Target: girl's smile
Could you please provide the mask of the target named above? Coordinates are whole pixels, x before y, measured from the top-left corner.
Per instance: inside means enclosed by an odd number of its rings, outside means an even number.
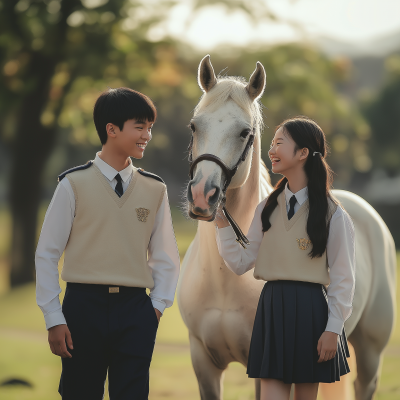
[[[271,161],[273,166],[277,164],[279,161],[280,163],[280,159],[275,157],[272,157],[271,155],[270,159]]]

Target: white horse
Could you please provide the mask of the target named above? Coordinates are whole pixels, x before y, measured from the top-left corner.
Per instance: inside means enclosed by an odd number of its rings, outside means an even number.
[[[192,362],[198,382],[202,400],[219,400],[223,398],[223,374],[229,363],[236,361],[246,366],[247,362],[252,328],[258,301],[264,282],[255,280],[251,271],[239,277],[226,267],[217,250],[215,228],[212,222],[221,199],[225,177],[220,166],[211,161],[204,160],[195,166],[194,175],[187,188],[187,204],[189,215],[199,220],[197,233],[184,258],[178,290],[178,301],[181,315],[189,331]],[[246,140],[241,133],[254,127],[256,136],[252,151],[241,165],[232,180],[226,194],[226,207],[246,234],[249,228],[256,205],[272,191],[266,167],[261,159],[260,131],[262,127],[262,116],[259,100],[264,90],[266,78],[263,66],[259,62],[247,85],[242,78],[226,77],[216,77],[208,55],[199,64],[198,83],[204,93],[195,110],[191,125],[193,131],[193,159],[205,153],[216,155],[230,167],[236,164],[246,145]],[[353,305],[355,309],[345,326],[350,342],[354,348],[357,362],[357,378],[355,382],[356,400],[371,399],[376,389],[383,350],[388,342],[393,326],[395,314],[395,278],[396,270],[395,249],[392,237],[383,221],[373,208],[361,198],[349,192],[335,190],[334,195],[339,199],[354,221],[356,229],[356,288]],[[337,384],[321,384],[321,391],[324,398],[346,399],[349,389],[342,381]],[[259,383],[256,379],[256,399],[259,399]]]

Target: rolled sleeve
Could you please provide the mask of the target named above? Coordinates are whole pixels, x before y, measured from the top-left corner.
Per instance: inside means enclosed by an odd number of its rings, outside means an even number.
[[[336,318],[335,317],[331,315],[328,319],[328,322],[325,330],[331,332],[333,332],[339,335],[342,333],[344,325],[344,321],[342,319]]]
[[[236,235],[232,227],[230,226],[227,227],[218,229],[218,234],[221,241],[224,241],[236,240]]]
[[[220,229],[216,228],[217,232],[216,237],[218,250],[226,265],[231,271],[238,275],[242,275],[254,267],[263,237],[261,214],[265,205],[266,199],[257,206],[247,237],[250,244],[244,248],[237,242],[235,233],[232,227],[230,226]]]
[[[66,321],[62,311],[62,310],[61,306],[60,308],[52,312],[45,315],[45,319],[46,327],[47,330],[51,328],[52,327],[59,325],[66,324]]]

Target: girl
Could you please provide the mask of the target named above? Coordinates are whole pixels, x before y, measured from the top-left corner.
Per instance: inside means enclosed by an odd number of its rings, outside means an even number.
[[[289,399],[291,384],[295,384],[295,399],[316,399],[319,382],[331,383],[340,380],[340,376],[349,373],[349,368],[346,359],[349,355],[343,323],[351,314],[355,280],[355,262],[354,229],[351,218],[331,195],[332,172],[326,162],[327,146],[323,130],[313,121],[305,117],[297,117],[283,122],[277,129],[269,151],[273,172],[284,176],[277,184],[273,192],[257,206],[248,235],[250,244],[245,250],[235,240],[235,234],[224,216],[216,220],[218,230],[217,239],[218,249],[229,269],[240,275],[255,267],[254,278],[267,281],[261,293],[254,324],[248,361],[247,374],[253,378],[261,378],[261,400]]]

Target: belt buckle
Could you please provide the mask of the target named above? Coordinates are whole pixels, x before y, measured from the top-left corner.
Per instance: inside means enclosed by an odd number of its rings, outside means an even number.
[[[119,293],[119,287],[109,287],[109,293]]]

